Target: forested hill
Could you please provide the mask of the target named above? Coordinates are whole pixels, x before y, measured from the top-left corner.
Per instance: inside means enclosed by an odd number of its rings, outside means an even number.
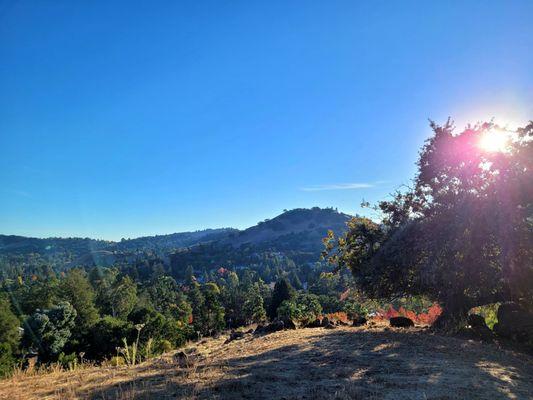
[[[291,270],[296,266],[301,266],[319,261],[321,252],[324,248],[322,240],[327,234],[327,230],[333,230],[337,235],[346,231],[350,216],[330,208],[326,209],[316,207],[311,209],[296,209],[287,211],[272,219],[263,221],[254,226],[242,231],[232,233],[222,240],[200,244],[173,252],[170,257],[171,270],[174,276],[180,276],[188,266],[196,270],[212,269],[221,266],[232,268],[247,267],[259,270],[280,268],[285,271]],[[268,281],[267,273],[263,278]]]
[[[123,239],[118,242],[101,240],[86,238],[35,238],[11,235],[0,235],[0,254],[21,254],[36,253],[42,255],[53,255],[60,253],[67,252],[74,256],[82,256],[88,252],[101,251],[167,250],[190,246],[203,242],[214,240],[218,240],[237,230],[229,228],[224,228],[220,229],[209,229],[192,232],[187,232],[164,235],[149,236],[132,239]]]
[[[323,209],[315,207],[311,209],[296,209],[287,211],[272,219],[263,221],[254,226],[242,231],[230,228],[212,229],[127,239],[116,242],[86,238],[49,238],[43,239],[9,235],[0,235],[0,261],[8,259],[11,266],[45,264],[61,270],[76,266],[89,266],[94,265],[111,266],[117,264],[128,264],[148,254],[159,257],[167,263],[171,254],[181,255],[173,258],[180,265],[179,258],[184,255],[188,264],[203,267],[229,260],[231,265],[249,261],[248,255],[268,251],[281,252],[288,257],[298,257],[304,255],[305,261],[316,260],[322,248],[322,239],[330,228],[337,233],[343,232],[350,217],[333,209]]]
[[[337,234],[346,231],[346,224],[351,216],[332,209],[323,209],[316,207],[311,209],[296,209],[285,212],[275,218],[263,221],[254,226],[230,236],[226,241],[236,247],[249,244],[249,245],[272,246],[279,249],[304,250],[312,251],[316,250],[318,245],[322,249],[322,244],[321,240],[326,236],[328,230],[332,230]]]

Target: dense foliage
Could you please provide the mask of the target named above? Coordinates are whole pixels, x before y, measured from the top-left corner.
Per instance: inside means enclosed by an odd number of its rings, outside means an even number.
[[[183,278],[178,280],[170,275],[170,269],[154,264],[150,274],[146,273],[143,261],[138,258],[129,267],[119,264],[114,267],[80,267],[58,272],[46,265],[17,276],[5,277],[0,283],[0,375],[6,374],[16,365],[24,364],[28,358],[36,356],[40,363],[60,362],[66,366],[84,359],[98,361],[112,358],[114,362],[133,362],[132,355],[138,360],[184,345],[187,341],[214,334],[226,328],[233,328],[267,321],[267,310],[271,320],[280,316],[299,320],[310,320],[322,312],[322,303],[332,312],[342,311],[344,305],[339,299],[340,294],[348,290],[353,282],[347,274],[336,275],[329,272],[327,264],[321,263],[298,265],[294,262],[271,264],[273,272],[266,283],[256,266],[229,269],[221,267],[216,270],[207,272],[189,267],[181,274]],[[280,260],[267,253],[265,260]],[[298,293],[291,283],[300,288]]]
[[[454,134],[452,125],[449,121],[443,126],[430,124],[434,133],[421,150],[414,187],[406,192],[397,193],[392,200],[380,202],[376,208],[384,214],[381,224],[360,217],[349,222],[349,231],[340,237],[330,234],[326,240],[326,255],[330,261],[339,267],[347,266],[351,269],[359,287],[373,297],[416,295],[424,294],[438,300],[445,308],[437,326],[452,327],[461,325],[471,307],[501,301],[515,301],[531,309],[533,296],[533,237],[532,233],[533,189],[533,123],[509,136],[505,147],[497,151],[489,151],[480,144],[490,135],[508,135],[505,131],[490,123],[470,127],[458,134]]]

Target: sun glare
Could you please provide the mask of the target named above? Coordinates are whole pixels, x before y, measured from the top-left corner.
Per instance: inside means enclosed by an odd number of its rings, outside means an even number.
[[[497,130],[492,130],[485,133],[481,138],[479,142],[479,147],[483,150],[489,152],[505,152],[509,144],[510,138],[508,132]]]

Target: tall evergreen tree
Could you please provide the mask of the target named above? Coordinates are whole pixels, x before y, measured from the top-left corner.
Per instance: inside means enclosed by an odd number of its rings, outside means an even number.
[[[98,319],[99,315],[94,303],[95,297],[94,290],[89,282],[86,272],[78,268],[69,270],[65,277],[60,281],[59,288],[59,294],[60,298],[68,302],[73,306],[77,313],[75,330],[80,331],[92,326]]]
[[[277,310],[283,301],[292,299],[294,295],[294,290],[286,278],[282,278],[276,282],[272,295],[272,298],[268,314],[269,318],[272,319],[276,318],[277,314]]]

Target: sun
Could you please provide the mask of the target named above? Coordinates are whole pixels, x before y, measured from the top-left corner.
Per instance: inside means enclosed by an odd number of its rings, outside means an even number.
[[[487,152],[505,152],[508,148],[509,143],[510,139],[509,133],[504,131],[498,130],[491,130],[484,133],[481,138],[479,142],[479,147],[483,150]]]

